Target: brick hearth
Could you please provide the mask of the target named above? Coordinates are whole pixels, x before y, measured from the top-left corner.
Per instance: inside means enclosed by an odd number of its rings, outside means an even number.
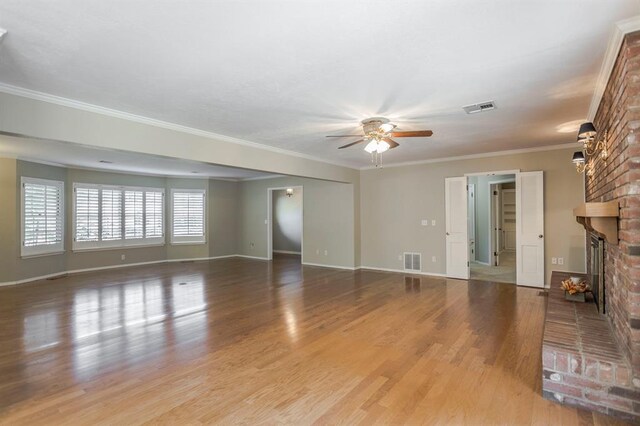
[[[577,406],[604,413],[635,422],[640,422],[640,390],[634,386],[630,364],[626,356],[619,348],[609,322],[605,316],[599,314],[592,300],[582,303],[571,302],[564,299],[564,292],[560,288],[560,282],[570,276],[582,275],[557,272],[553,272],[548,296],[543,343],[543,394],[545,398],[562,403]]]

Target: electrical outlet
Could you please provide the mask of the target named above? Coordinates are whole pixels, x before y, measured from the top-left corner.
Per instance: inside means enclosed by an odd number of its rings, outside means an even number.
[[[121,255],[121,259],[123,262],[126,258],[126,255],[124,254]]]
[[[557,262],[557,258],[556,257],[552,257],[551,262],[551,263],[555,265],[559,262]]]
[[[431,259],[434,264],[435,262],[436,264],[437,260],[436,256],[432,256],[432,257]]]
[[[431,223],[432,226],[436,226],[436,220],[432,220]]]
[[[265,219],[264,222],[265,225],[269,224],[268,223],[268,219]]]
[[[398,254],[398,260],[401,261],[403,260],[403,257],[401,253],[399,256]]]
[[[559,257],[558,260],[558,265],[563,265],[564,263],[564,259],[561,257]]]
[[[424,220],[421,220],[421,225],[424,226],[428,226],[428,222],[430,222],[426,219],[422,219]]]
[[[324,250],[324,255],[327,256],[328,254],[328,250]]]
[[[319,255],[320,254],[320,250],[318,249],[316,249],[316,255]]]

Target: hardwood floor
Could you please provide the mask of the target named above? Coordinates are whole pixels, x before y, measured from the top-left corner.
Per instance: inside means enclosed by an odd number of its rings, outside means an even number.
[[[0,289],[0,422],[4,424],[204,424],[208,423],[383,424],[407,423],[536,424],[615,424],[614,419],[551,403],[540,396],[541,341],[545,300],[535,290],[504,284],[450,280],[368,271],[355,272],[300,266],[296,259],[284,257],[268,262],[234,258],[203,262],[167,264],[119,269]]]

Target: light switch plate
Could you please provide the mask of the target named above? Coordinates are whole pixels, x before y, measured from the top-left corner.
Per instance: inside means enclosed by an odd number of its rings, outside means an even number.
[[[423,219],[422,221],[421,219],[421,225],[424,226],[428,226],[428,221],[427,219]]]
[[[556,257],[552,257],[551,262],[551,263],[555,265],[556,263],[557,265],[557,259]]]
[[[432,220],[431,223],[432,226],[436,226],[436,220]]]

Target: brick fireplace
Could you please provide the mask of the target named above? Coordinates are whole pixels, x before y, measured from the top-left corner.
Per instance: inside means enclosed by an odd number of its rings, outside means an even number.
[[[606,314],[610,320],[617,342],[630,361],[636,377],[640,377],[640,31],[626,35],[593,123],[600,134],[608,132],[607,146],[610,154],[606,162],[597,157],[595,163],[595,174],[585,177],[586,202],[601,202],[617,200],[620,206],[619,229],[619,245],[604,243],[604,270]],[[587,271],[592,274],[591,245],[587,240]]]
[[[609,156],[606,162],[599,157],[588,158],[594,172],[585,174],[585,202],[590,203],[604,203],[619,206],[617,224],[617,241],[608,241],[588,226],[589,222],[581,221],[587,229],[587,278],[596,286],[595,278],[603,275],[602,290],[598,295],[599,307],[590,295],[587,303],[568,303],[558,285],[570,275],[554,272],[548,297],[543,344],[543,395],[548,399],[609,414],[640,423],[640,31],[627,34],[624,38],[593,122],[600,138],[606,131],[608,136],[605,141]]]

